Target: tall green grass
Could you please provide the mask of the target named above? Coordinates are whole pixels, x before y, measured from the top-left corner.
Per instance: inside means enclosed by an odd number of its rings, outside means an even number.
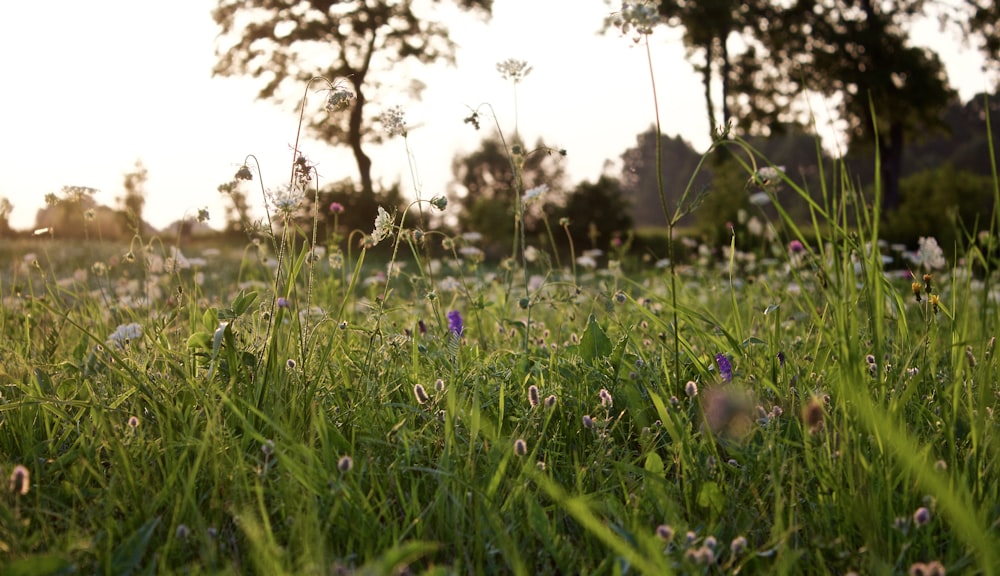
[[[805,230],[778,207],[770,240],[733,237],[725,258],[690,262],[672,253],[669,275],[654,269],[625,274],[620,266],[568,270],[526,260],[495,268],[455,250],[458,239],[393,218],[386,240],[394,244],[392,261],[374,263],[364,250],[334,263],[316,255],[314,228],[264,226],[267,238],[234,258],[221,253],[184,254],[179,246],[143,239],[82,254],[58,240],[14,248],[3,284],[0,423],[0,467],[6,479],[20,465],[31,474],[26,492],[14,481],[0,486],[0,564],[5,574],[260,573],[264,574],[427,573],[905,573],[933,561],[956,573],[995,573],[1000,509],[997,425],[997,278],[994,255],[972,251],[925,279],[887,271],[879,241],[877,210],[840,174],[832,174],[817,199],[783,175],[780,181],[811,201],[812,219]],[[752,186],[768,163],[744,142],[732,139]],[[432,261],[420,243],[444,239],[453,249],[450,257]],[[509,306],[512,286],[524,287],[530,306]],[[450,310],[464,317],[461,334],[446,318]]]

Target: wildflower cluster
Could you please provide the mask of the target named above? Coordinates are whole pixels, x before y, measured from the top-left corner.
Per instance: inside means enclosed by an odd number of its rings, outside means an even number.
[[[380,120],[383,126],[385,132],[389,137],[400,136],[406,136],[407,131],[404,110],[399,106],[394,106],[382,113]]]
[[[532,67],[525,61],[509,58],[496,64],[496,68],[504,80],[511,80],[516,84],[522,80],[532,71]]]
[[[299,206],[304,198],[304,194],[298,184],[286,184],[275,188],[271,188],[266,191],[267,196],[270,203],[278,214],[285,216],[292,214]]]
[[[327,100],[326,109],[329,112],[339,112],[348,109],[355,98],[355,94],[350,90],[338,84],[333,86],[330,90],[330,94]]]
[[[940,299],[939,295],[933,292],[933,276],[929,273],[925,273],[922,278],[923,283],[917,281],[911,282],[911,289],[917,302],[922,302],[921,293],[925,294],[935,314],[939,311],[940,303]]]
[[[643,0],[635,2],[631,1],[623,2],[621,10],[615,17],[613,22],[614,26],[620,29],[623,35],[632,35],[633,41],[637,43],[645,36],[652,34],[653,29],[660,21],[660,16],[656,4]]]

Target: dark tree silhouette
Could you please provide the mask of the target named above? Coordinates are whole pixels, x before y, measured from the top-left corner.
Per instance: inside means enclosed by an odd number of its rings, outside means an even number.
[[[500,140],[486,137],[478,149],[464,156],[458,156],[452,161],[453,182],[451,186],[452,197],[457,198],[460,209],[458,217],[460,227],[463,232],[477,232],[483,235],[488,255],[497,256],[509,249],[513,235],[516,183],[511,159]],[[545,184],[551,190],[529,206],[525,218],[525,232],[530,235],[539,231],[542,226],[540,218],[546,215],[547,206],[560,201],[564,172],[560,155],[539,141],[533,151],[514,155],[514,163],[521,163],[521,178],[524,191]]]
[[[356,97],[348,114],[319,115],[308,119],[308,127],[319,137],[330,143],[347,145],[351,148],[357,164],[362,190],[372,192],[371,161],[362,146],[368,131],[365,109],[370,93],[378,90],[377,76],[409,60],[425,64],[441,61],[454,62],[455,44],[449,39],[447,27],[430,16],[441,1],[420,2],[408,0],[218,0],[212,14],[221,31],[214,74],[225,76],[248,76],[265,80],[257,98],[280,101],[297,97],[312,77],[320,76],[349,83]],[[453,0],[458,7],[488,16],[491,12],[492,0]],[[417,97],[423,85],[412,79],[408,89]]]
[[[143,210],[145,205],[147,193],[145,186],[148,179],[148,172],[141,160],[136,160],[133,170],[125,174],[123,178],[124,195],[119,198],[122,210],[123,224],[125,228],[140,232],[144,229],[143,216]]]

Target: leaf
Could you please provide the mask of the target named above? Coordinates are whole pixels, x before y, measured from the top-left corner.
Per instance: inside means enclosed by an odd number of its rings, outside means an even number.
[[[212,337],[208,332],[198,332],[193,334],[187,339],[187,348],[209,349],[211,347]]]
[[[602,328],[597,322],[595,317],[592,313],[588,320],[588,324],[580,341],[580,352],[583,359],[589,362],[608,357],[612,351],[612,343]]]
[[[645,471],[651,475],[658,477],[662,477],[664,472],[664,464],[661,457],[655,452],[651,452],[647,455],[644,467]]]
[[[779,308],[779,304],[770,304],[765,310],[763,315],[767,315],[775,311]]]
[[[715,514],[719,514],[723,510],[725,502],[724,495],[716,482],[707,482],[701,486],[698,496],[698,504],[700,507],[707,508]]]
[[[153,534],[161,521],[160,517],[155,517],[147,522],[118,545],[112,555],[110,573],[122,575],[129,575],[137,571]]]
[[[237,295],[232,304],[232,310],[234,317],[238,317],[245,313],[253,304],[257,299],[258,293],[255,291],[248,293],[242,291]]]
[[[5,566],[4,571],[5,576],[57,576],[73,574],[77,573],[77,568],[67,558],[54,554],[46,554],[17,560]]]

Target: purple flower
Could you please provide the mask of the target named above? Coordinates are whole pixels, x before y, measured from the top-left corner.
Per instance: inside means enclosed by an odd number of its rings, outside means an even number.
[[[427,329],[426,325],[422,319],[418,321],[418,330],[421,335],[423,335],[427,333]]]
[[[786,359],[785,355],[783,351],[779,351],[777,355],[777,358],[779,362],[781,368],[783,368],[785,364],[785,359]]]
[[[720,376],[724,382],[730,382],[732,379],[732,367],[728,358],[724,354],[720,353],[715,357],[719,370]]]
[[[446,314],[449,326],[449,331],[457,336],[461,336],[464,331],[464,322],[459,310],[451,310]]]
[[[277,300],[277,305],[279,309],[286,309],[290,307],[290,305],[288,301],[285,297],[279,297]]]
[[[332,202],[329,207],[329,211],[334,214],[339,214],[344,212],[344,207],[341,203],[337,202]]]
[[[790,252],[794,254],[802,252],[805,248],[801,241],[796,239],[791,241],[788,248]]]

